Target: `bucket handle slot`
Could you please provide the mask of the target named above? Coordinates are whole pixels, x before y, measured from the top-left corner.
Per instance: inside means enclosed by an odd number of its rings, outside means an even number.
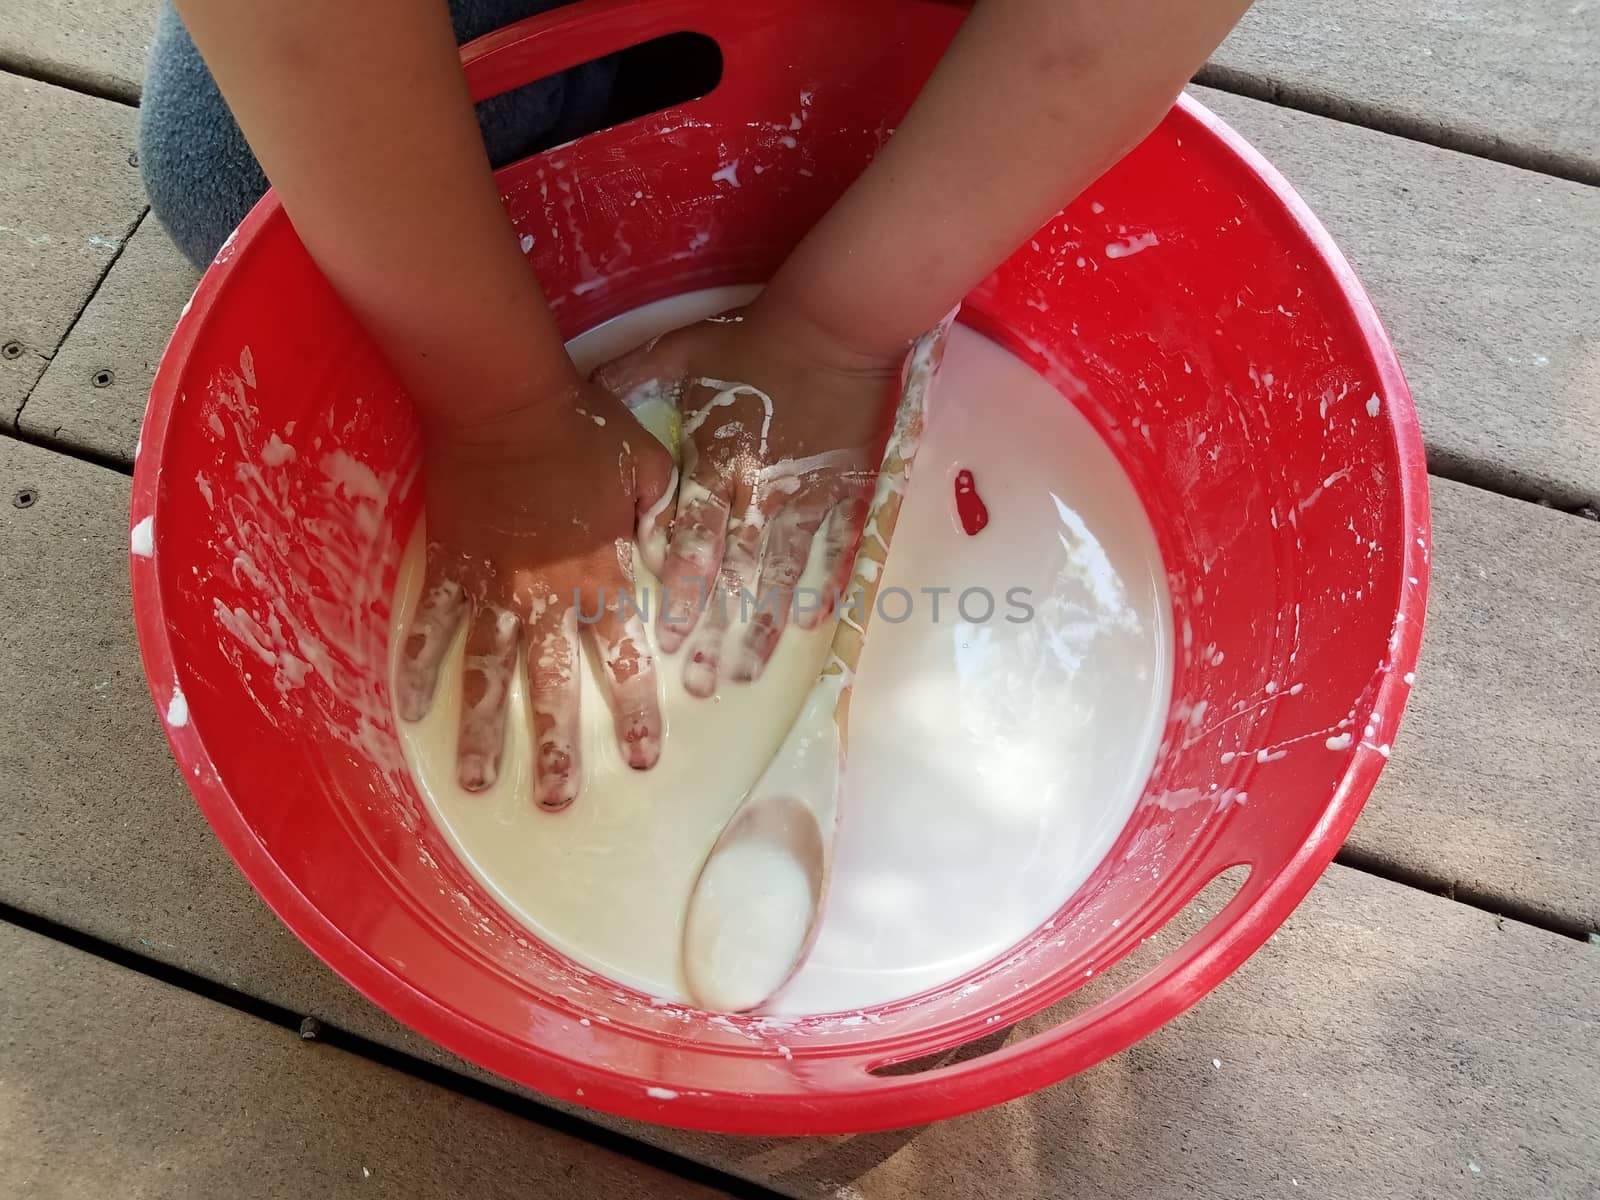
[[[686,33],[704,36],[716,43],[728,65],[727,43],[737,42],[739,28],[749,26],[753,11],[767,7],[763,3],[724,5],[688,3],[683,0],[587,0],[524,19],[472,41],[462,47],[462,62],[472,101],[476,104],[569,69],[656,40]]]
[[[963,1046],[947,1046],[925,1071],[905,1071],[905,1062],[926,1051],[920,1048],[855,1064],[854,1078],[877,1094],[1000,1073],[1008,1076],[1007,1092],[1014,1097],[1057,1082],[1117,1054],[1196,1004],[1249,958],[1284,921],[1318,879],[1353,824],[1370,783],[1362,782],[1363,767],[1376,773],[1376,765],[1358,762],[1357,769],[1344,777],[1311,831],[1281,821],[1268,805],[1239,806],[1188,870],[1193,883],[1189,896],[1170,910],[1174,915],[1220,875],[1234,867],[1249,867],[1249,875],[1226,905],[1158,963],[1088,1009],[1068,1017],[1062,1023],[1005,1046],[950,1061]],[[965,1041],[981,1043],[986,1034],[980,1033]]]

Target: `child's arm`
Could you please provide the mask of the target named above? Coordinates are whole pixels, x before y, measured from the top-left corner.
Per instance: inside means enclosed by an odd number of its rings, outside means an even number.
[[[853,186],[807,236],[738,324],[713,322],[691,327],[604,369],[597,377],[620,395],[648,381],[678,384],[687,409],[704,411],[687,452],[677,509],[641,535],[667,590],[659,637],[667,648],[689,639],[691,690],[710,691],[723,668],[745,679],[761,672],[791,612],[808,625],[827,614],[832,596],[788,598],[818,532],[826,537],[827,578],[844,582],[883,442],[885,403],[904,351],[1031,234],[1158,123],[1183,85],[1249,5],[1242,0],[979,0],[899,130]],[[698,601],[718,587],[777,597],[759,608],[755,628],[724,668],[717,612]],[[714,406],[702,379],[744,382],[760,389],[773,403],[769,420],[755,397]]]
[[[1052,216],[1147,134],[1169,110],[1175,96],[1250,5],[1248,0],[979,0],[898,131],[856,183],[797,248],[763,299],[809,317],[831,339],[865,356],[894,355],[935,322]]]
[[[429,426],[453,427],[503,419],[510,409],[555,404],[574,379],[544,298],[519,251],[494,185],[467,93],[444,0],[273,0],[178,0],[178,9],[307,248],[405,382]]]
[[[428,550],[427,598],[409,638],[397,690],[403,715],[418,718],[430,705],[441,660],[463,618],[471,622],[458,774],[465,787],[486,787],[499,771],[508,686],[521,642],[528,659],[541,804],[561,808],[578,790],[576,591],[592,615],[599,588],[612,602],[632,585],[616,547],[668,485],[670,460],[615,401],[577,378],[540,289],[520,252],[492,178],[460,66],[445,0],[178,0],[181,13],[309,252],[382,350],[412,395],[424,428]],[[612,611],[593,626],[625,756],[639,768],[654,764],[661,740],[654,671],[641,630]]]

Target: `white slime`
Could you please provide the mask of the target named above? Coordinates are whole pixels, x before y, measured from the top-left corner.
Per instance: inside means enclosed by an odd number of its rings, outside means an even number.
[[[1108,851],[1132,809],[1153,761],[1170,694],[1170,617],[1159,551],[1133,488],[1087,421],[1024,364],[969,330],[953,331],[855,686],[839,831],[820,929],[806,963],[769,1008],[791,1014],[863,1009],[947,983],[999,956],[1051,917]],[[453,741],[459,706],[459,638],[429,718],[401,728],[408,761],[434,817],[464,862],[508,911],[561,953],[644,991],[682,1001],[684,908],[697,871],[739,802],[784,739],[828,652],[829,628],[808,634],[791,627],[756,684],[722,683],[711,701],[683,692],[681,655],[660,660],[666,738],[657,768],[637,773],[623,764],[592,669],[583,678],[585,790],[569,811],[551,815],[533,805],[524,684],[514,683],[506,759],[495,787],[471,796],[454,785]],[[787,962],[811,881],[757,844],[724,882],[762,897],[746,914],[772,931],[773,960]],[[581,365],[591,365],[672,327],[743,301],[751,293],[724,289],[658,302],[590,332],[572,345]],[[991,519],[979,537],[963,534],[953,514],[953,474],[970,469]],[[393,610],[403,621],[419,587],[416,545]],[[715,954],[717,929],[708,929],[702,951]]]

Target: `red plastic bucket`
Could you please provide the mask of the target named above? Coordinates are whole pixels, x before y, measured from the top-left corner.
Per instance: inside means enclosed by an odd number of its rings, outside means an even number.
[[[347,980],[402,1021],[469,1059],[551,1095],[631,1117],[723,1131],[808,1135],[902,1126],[973,1110],[1055,1082],[1118,1052],[1197,1001],[1258,947],[1312,885],[1345,836],[1388,753],[1420,641],[1429,546],[1425,464],[1413,407],[1387,338],[1353,273],[1303,203],[1260,157],[1202,107],[1185,99],[1143,145],[1020,250],[968,299],[963,318],[1031,363],[1096,424],[1138,486],[1168,562],[1176,628],[1175,705],[1152,779],[1117,847],[1046,929],[958,985],[867,1013],[774,1025],[655,1004],[550,952],[505,916],[451,856],[401,767],[385,677],[388,595],[419,502],[413,417],[391,374],[313,267],[271,195],[255,209],[203,279],[162,360],[146,419],[132,502],[134,602],[145,667],[179,764],[220,839],[280,918]],[[650,38],[685,30],[714,37],[725,56],[725,77],[711,95],[509,167],[499,181],[566,333],[686,289],[760,281],[865,163],[909,103],[963,14],[924,0],[596,1],[527,21],[468,48],[468,71],[478,98]],[[1058,1001],[1121,959],[1223,870],[1241,863],[1249,878],[1209,923],[1120,991],[1050,1029],[988,1053],[914,1073],[873,1073],[974,1041]]]

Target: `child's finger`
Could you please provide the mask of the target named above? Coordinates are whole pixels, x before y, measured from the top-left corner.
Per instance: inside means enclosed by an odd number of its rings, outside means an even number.
[[[654,504],[644,510],[638,517],[635,537],[643,560],[647,568],[659,578],[665,571],[668,555],[669,540],[678,507],[679,475],[677,468],[673,467],[670,472],[668,485]]]
[[[765,518],[747,486],[739,485],[733,498],[738,515],[729,520],[720,568],[715,586],[687,652],[683,676],[685,689],[695,696],[706,699],[714,693],[720,672],[723,649],[733,612],[747,602],[755,577]]]
[[[852,497],[835,506],[827,517],[823,531],[824,543],[822,558],[823,593],[819,604],[805,607],[797,616],[798,625],[807,630],[817,628],[845,599],[844,592],[849,583],[856,553],[860,543],[862,527],[866,519],[868,503],[865,497]]]
[[[665,568],[669,536],[676,513],[679,473],[670,456],[658,446],[653,444],[635,456],[635,478],[634,482],[637,512],[636,540],[646,565],[652,573],[659,575]]]
[[[403,720],[420,721],[430,709],[441,665],[448,652],[466,607],[464,590],[457,580],[446,578],[430,554],[422,597],[409,623],[396,674],[397,707]]]
[[[774,518],[768,532],[756,590],[755,613],[742,641],[732,669],[732,677],[739,682],[753,682],[764,669],[789,621],[795,602],[795,588],[804,571],[818,524],[814,517],[809,518],[795,509],[786,509]]]
[[[580,680],[576,612],[570,608],[558,613],[552,604],[536,621],[530,631],[528,650],[529,709],[536,770],[535,802],[548,811],[559,811],[571,805],[581,786],[581,742],[579,728]]]
[[[630,581],[619,580],[617,588],[606,588],[604,598],[617,597],[616,603],[607,603],[587,630],[601,668],[599,675],[614,721],[618,745],[626,762],[635,769],[647,769],[655,765],[660,755],[663,724],[658,700],[656,664],[650,650],[639,608],[634,604]]]
[[[718,578],[728,524],[733,485],[732,471],[726,457],[701,456],[691,443],[685,446],[685,476],[679,486],[677,510],[661,574],[662,595],[658,615],[658,642],[664,654],[674,652],[693,630]]]
[[[459,784],[468,791],[482,791],[492,786],[498,777],[504,742],[507,706],[521,622],[511,610],[483,604],[472,616],[463,663],[462,702],[458,734],[457,775]]]

